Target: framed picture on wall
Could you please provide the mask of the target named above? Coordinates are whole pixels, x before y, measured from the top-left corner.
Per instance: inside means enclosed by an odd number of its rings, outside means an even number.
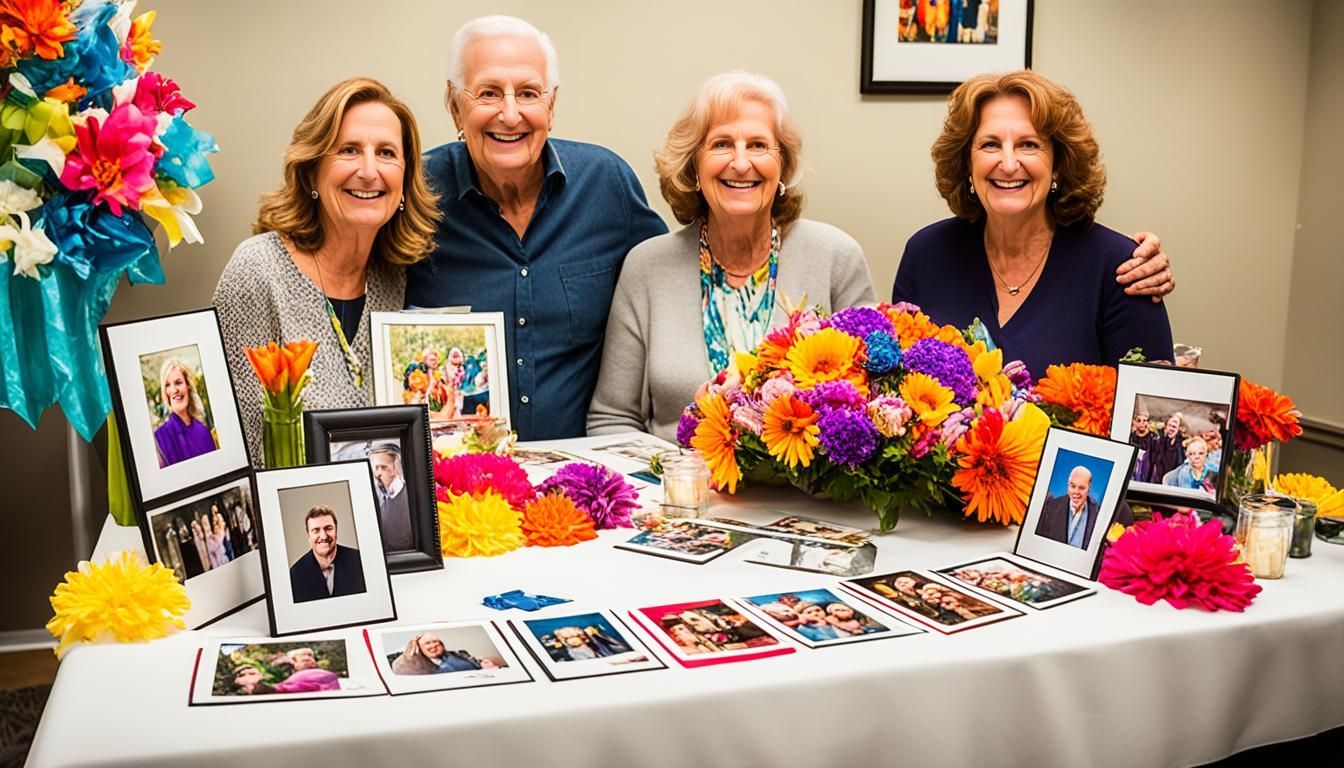
[[[485,417],[507,427],[509,420],[507,369],[504,365],[504,338],[503,313],[371,313],[372,348],[374,360],[375,403],[379,405],[426,405],[433,424],[459,423],[469,425]]]
[[[950,93],[958,84],[977,74],[1021,69],[1030,67],[1033,0],[864,0],[862,27],[861,94],[887,94]]]

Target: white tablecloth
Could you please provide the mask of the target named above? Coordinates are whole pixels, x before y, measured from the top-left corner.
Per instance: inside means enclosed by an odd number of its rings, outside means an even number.
[[[1284,580],[1260,582],[1265,589],[1245,614],[1141,606],[1131,597],[1102,588],[1096,597],[947,637],[936,633],[797,652],[788,656],[696,669],[685,668],[552,683],[539,674],[536,683],[395,697],[188,708],[188,685],[195,652],[207,636],[267,635],[265,604],[257,604],[203,631],[180,633],[152,644],[79,646],[64,659],[29,758],[29,765],[175,766],[348,765],[596,766],[823,765],[1185,766],[1209,762],[1244,749],[1344,726],[1344,548],[1317,541],[1313,557],[1289,562]],[[700,566],[613,549],[632,532],[620,529],[573,548],[528,548],[494,558],[450,559],[443,571],[393,576],[399,623],[533,615],[482,608],[481,597],[517,588],[575,599],[572,607],[625,609],[704,598],[738,596],[835,584],[835,578],[740,562],[740,551]],[[893,533],[878,537],[878,571],[949,566],[1013,546],[1013,531],[908,514]],[[716,502],[710,513],[765,523],[783,510],[868,527],[876,520],[861,508],[824,504],[785,489],[755,489]],[[98,547],[103,552],[140,544],[138,532],[108,524]]]

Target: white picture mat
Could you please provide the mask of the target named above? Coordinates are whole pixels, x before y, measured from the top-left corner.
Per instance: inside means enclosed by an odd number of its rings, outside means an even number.
[[[184,584],[191,604],[183,619],[188,629],[194,629],[262,596],[265,592],[261,564],[261,554],[259,549],[251,551],[221,567],[209,570],[190,579]],[[244,477],[208,489],[179,501],[146,510],[146,520],[151,532],[150,538],[154,545],[153,557],[161,562],[162,556],[157,550],[157,541],[153,535],[153,519],[162,514],[170,513],[195,502],[234,488],[242,489],[255,509],[256,500],[251,498],[250,478]]]
[[[393,326],[472,326],[485,328],[489,399],[492,418],[501,419],[506,427],[510,424],[510,406],[505,344],[504,317],[503,312],[483,312],[440,314],[397,312],[372,312],[370,316],[374,375],[375,405],[404,405],[399,396],[399,389],[395,389],[387,378],[390,349],[389,332]]]
[[[1111,439],[1128,443],[1136,400],[1139,395],[1153,396],[1229,405],[1229,427],[1236,416],[1231,409],[1238,388],[1238,378],[1233,374],[1187,369],[1171,366],[1130,365],[1122,363],[1118,366],[1116,390],[1110,434]],[[1131,482],[1130,489],[1176,497],[1210,500],[1212,496],[1204,491],[1144,482]],[[1226,481],[1226,466],[1219,467],[1219,487]],[[1230,433],[1225,433],[1225,452],[1231,450]]]
[[[659,659],[625,622],[620,621],[610,609],[569,611],[553,616],[511,619],[510,623],[516,634],[530,651],[535,659],[554,680],[561,680],[666,668],[665,664]],[[557,661],[552,658],[526,621],[561,619],[572,617],[579,618],[599,613],[618,633],[621,640],[632,649],[629,653],[618,656],[572,661]],[[641,656],[646,657],[640,661],[622,661],[623,658]]]
[[[1027,42],[1027,0],[999,0],[998,42],[993,44],[931,43],[900,42],[896,40],[898,26],[899,0],[877,0],[874,4],[872,79],[876,81],[960,82],[980,73],[1013,71],[1023,69]]]
[[[393,695],[513,683],[531,682],[533,677],[493,622],[486,619],[401,626],[383,626],[364,630],[373,661],[389,692]],[[403,675],[394,673],[387,658],[389,654],[403,648],[389,648],[384,643],[385,636],[407,632],[422,633],[426,632],[445,633],[460,629],[480,627],[506,666],[492,670],[472,670],[423,675]],[[444,639],[446,650],[453,650],[451,643]]]
[[[795,652],[795,648],[786,640],[778,629],[761,621],[749,612],[742,613],[742,607],[732,601],[720,599],[716,601],[737,611],[774,640],[773,644],[744,648],[689,654],[651,617],[644,611],[661,609],[667,606],[654,606],[632,610],[630,614],[642,629],[654,637],[659,646],[677,659],[695,666],[738,657],[765,657]],[[687,606],[684,610],[696,610]],[[705,601],[690,601],[694,603]]]
[[[356,461],[257,472],[256,479],[258,517],[263,531],[262,552],[268,572],[269,581],[267,597],[276,633],[281,635],[329,627],[383,621],[396,618],[378,521],[376,503],[368,461]],[[364,593],[295,603],[290,584],[290,566],[283,536],[283,525],[278,494],[281,489],[336,482],[348,482],[366,589]]]
[[[1087,579],[1091,577],[1105,537],[1128,482],[1136,449],[1123,441],[1117,442],[1068,430],[1051,427],[1048,431],[1036,479],[1014,551],[1018,555]],[[1099,501],[1098,516],[1090,538],[1083,549],[1035,534],[1047,497],[1051,473],[1055,470],[1057,456],[1061,448],[1112,462],[1112,474]]]
[[[134,466],[142,500],[147,502],[250,465],[230,371],[224,352],[216,314],[213,308],[201,311],[105,327],[111,361],[115,374],[117,389],[112,393],[120,402],[125,421],[125,433],[133,448],[126,460]],[[160,468],[140,370],[140,356],[190,345],[196,346],[200,355],[202,370],[198,372],[207,381],[211,413],[218,445],[215,451]]]
[[[999,612],[951,625],[944,624],[916,612],[852,580],[841,581],[838,586],[870,603],[903,619],[908,619],[922,626],[930,627],[943,634],[950,634],[1025,615],[1023,610],[1008,605],[1000,599],[993,599],[971,591],[963,583],[926,570],[904,569],[884,574],[859,578],[866,579],[886,578],[898,573],[909,573],[953,591],[973,598],[996,608]]]
[[[794,642],[813,648],[926,634],[926,630],[905,622],[889,614],[876,610],[849,593],[828,588],[817,587],[795,591],[804,593],[808,592],[825,591],[833,595],[836,600],[850,606],[856,613],[884,627],[885,631],[859,635],[852,635],[821,641],[811,639],[794,629],[785,626],[771,617],[762,608],[751,601],[750,596],[735,599],[731,602],[761,627],[768,628]]]
[[[1085,580],[1038,562],[1019,557],[1007,552],[989,554],[983,558],[937,570],[939,574],[945,576],[954,583],[973,591],[990,597],[998,601],[1009,601],[1032,608],[1042,610],[1096,594],[1095,582]],[[1047,601],[1031,602],[1018,601],[989,589],[969,583],[943,571],[980,566],[995,560],[1001,560],[1017,567],[1043,575],[1082,588],[1076,592]]]
[[[195,678],[190,694],[190,704],[243,704],[273,701],[290,701],[386,695],[386,691],[379,679],[359,631],[351,631],[314,633],[296,637],[278,638],[259,636],[235,638],[210,638],[201,650],[194,674]],[[282,643],[300,646],[311,643],[334,640],[345,641],[348,670],[348,678],[341,680],[341,690],[308,692],[241,695],[215,695],[212,689],[221,646],[239,644],[273,645]]]

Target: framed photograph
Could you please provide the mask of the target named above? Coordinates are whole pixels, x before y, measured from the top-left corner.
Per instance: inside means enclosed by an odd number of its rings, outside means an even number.
[[[582,613],[574,613],[544,618],[511,620],[510,624],[522,643],[552,681],[557,681],[666,668],[665,664],[654,655],[626,625],[609,610]]]
[[[492,621],[480,620],[393,627],[364,631],[364,636],[379,675],[392,695],[530,682],[534,679]]]
[[[370,315],[374,364],[375,403],[379,405],[426,405],[432,422],[469,422],[485,417],[507,425],[509,421],[508,370],[504,363],[505,343],[503,314],[499,312],[434,314],[377,312]]]
[[[923,634],[924,630],[867,609],[858,599],[841,597],[831,590],[819,588],[761,595],[743,598],[739,602],[765,623],[780,631],[787,637],[812,648],[845,644],[867,640],[891,638]]]
[[[948,93],[969,77],[987,72],[1002,72],[1030,68],[1031,56],[1033,0],[864,0],[863,11],[860,93],[868,94],[923,94]]]
[[[262,598],[264,591],[261,563],[259,530],[250,477],[245,471],[239,476],[180,500],[148,508],[140,521],[146,549],[153,559],[171,569],[186,588],[191,605],[184,619],[188,629],[199,628]]]
[[[1227,480],[1222,461],[1224,446],[1232,447],[1231,427],[1234,423],[1240,377],[1237,373],[1147,364],[1120,363],[1118,371],[1110,438],[1136,446],[1138,454],[1131,476],[1130,492],[1133,498],[1217,511],[1216,500],[1222,497]]]
[[[695,667],[762,658],[793,653],[795,648],[781,641],[780,637],[752,620],[740,607],[715,599],[642,608],[631,612],[631,616],[683,667]]]
[[[163,500],[251,466],[215,309],[198,311],[100,326],[100,337],[128,478],[134,498],[142,504]]]
[[[975,595],[966,588],[926,571],[905,570],[880,575],[842,581],[839,585],[880,606],[945,634],[949,634],[1024,615],[1021,611]]]
[[[1051,427],[1047,433],[1037,474],[1024,519],[1019,529],[1014,554],[1093,580],[1099,568],[1106,534],[1124,497],[1137,450],[1129,444],[1070,430]]]
[[[384,556],[373,478],[367,460],[357,460],[320,465],[256,471],[254,483],[262,534],[262,561],[271,631],[276,636],[394,620],[396,616],[388,571]]]
[[[937,572],[979,591],[1036,609],[1046,609],[1096,594],[1096,589],[1079,583],[1042,565],[1022,561],[1007,553],[937,570]]]
[[[388,569],[392,574],[440,569],[442,564],[427,410],[423,405],[308,411],[304,413],[305,446],[308,464],[365,459],[373,472],[379,520]]]
[[[857,547],[795,539],[761,537],[756,539],[745,549],[744,562],[845,577],[861,576],[872,572],[876,558],[876,546],[872,543]]]
[[[357,633],[321,633],[298,639],[282,641],[271,638],[214,638],[198,651],[190,689],[189,705],[233,704],[386,695],[372,662]]]
[[[642,531],[626,542],[614,545],[616,548],[698,564],[702,564],[715,559],[747,541],[756,538],[754,534],[688,519],[668,519],[655,527]]]

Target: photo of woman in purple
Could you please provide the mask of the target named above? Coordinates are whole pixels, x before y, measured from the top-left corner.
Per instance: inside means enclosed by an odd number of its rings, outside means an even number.
[[[162,425],[153,431],[160,467],[164,467],[217,450],[216,438],[207,423],[203,405],[196,390],[195,373],[178,358],[170,358],[163,363],[159,375],[161,399],[167,413]]]

